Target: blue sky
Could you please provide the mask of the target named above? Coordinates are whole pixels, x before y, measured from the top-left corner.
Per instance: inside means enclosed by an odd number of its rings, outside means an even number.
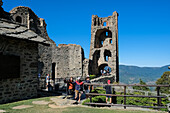
[[[106,1],[98,0],[37,0],[14,0],[3,0],[3,7],[5,11],[9,11],[13,8],[17,6],[27,6],[31,8],[40,18],[44,18],[47,24],[47,30],[50,37],[52,39],[58,44],[64,43],[69,44],[77,44],[81,45],[84,49],[85,53],[85,57],[88,58],[89,54],[90,47],[91,31],[91,15],[97,15],[100,17],[106,17],[111,15],[116,10],[119,14],[118,20],[119,40],[119,63],[122,64],[142,66],[151,67],[149,66],[159,67],[165,65],[170,64],[170,0],[104,0]]]

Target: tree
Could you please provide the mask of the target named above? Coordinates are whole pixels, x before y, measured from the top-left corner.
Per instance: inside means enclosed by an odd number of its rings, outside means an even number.
[[[170,71],[166,71],[168,72],[164,72],[162,76],[161,75],[161,79],[160,77],[156,82],[157,85],[170,85]],[[170,88],[168,87],[160,87],[160,91],[161,93],[165,93],[170,94]]]
[[[144,86],[133,86],[133,89],[140,90],[149,91],[150,89],[148,87]],[[146,85],[146,83],[140,79],[139,78],[140,82],[139,84],[142,85]]]

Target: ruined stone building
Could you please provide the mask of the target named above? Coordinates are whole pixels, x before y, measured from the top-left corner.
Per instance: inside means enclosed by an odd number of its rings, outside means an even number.
[[[5,12],[2,8],[0,5],[0,103],[5,103],[10,101],[23,99],[35,97],[37,96],[37,89],[38,85],[37,81],[38,65],[38,45],[40,44],[48,48],[50,45],[49,41],[48,41],[41,36],[36,33],[23,24],[21,23],[26,21],[24,20],[18,20],[18,17],[14,18],[15,19],[12,18],[14,14],[13,12],[9,13]],[[1,6],[2,5],[2,1],[0,1]],[[24,8],[27,9],[29,8]]]
[[[95,15],[92,16],[91,33],[91,41],[89,59],[90,66],[89,73],[92,74],[96,75],[100,74],[100,71],[104,69],[105,66],[109,66],[111,69],[111,75],[115,76],[114,77],[114,81],[118,81],[119,80],[118,71],[119,66],[118,63],[118,13],[114,11],[112,16],[102,18]]]
[[[112,77],[114,81],[118,81],[118,30],[117,21],[118,14],[114,11],[113,15],[105,18],[100,18],[95,15],[92,16],[91,36],[91,40],[90,51],[89,59],[85,59],[84,54],[84,50],[80,45],[72,44],[59,44],[57,47],[53,40],[49,38],[46,28],[47,25],[44,19],[38,17],[30,8],[22,6],[17,7],[13,8],[10,12],[5,12],[2,7],[2,0],[0,0],[0,103],[29,98],[36,97],[37,95],[37,91],[40,87],[40,89],[46,88],[45,84],[45,80],[46,74],[50,74],[50,77],[53,82],[53,87],[56,83],[57,79],[69,77],[85,77],[90,74],[100,74],[100,70],[107,66],[111,67],[112,71]],[[40,78],[38,78],[38,74],[41,74]]]

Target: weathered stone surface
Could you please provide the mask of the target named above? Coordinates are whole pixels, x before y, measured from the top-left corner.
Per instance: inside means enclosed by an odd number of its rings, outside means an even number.
[[[45,105],[49,104],[51,102],[45,101],[33,101],[32,103],[34,104]]]
[[[58,98],[53,98],[49,99],[53,101],[51,102],[53,102],[58,106],[72,105],[75,101],[75,100],[62,99]]]
[[[2,79],[0,82],[0,88],[4,89],[1,91],[2,95],[0,95],[4,98],[0,98],[0,103],[3,103],[15,100],[25,99],[27,98],[36,97],[37,95],[37,78],[34,77],[37,77],[37,73],[38,67],[29,67],[30,64],[35,62],[38,63],[38,58],[37,60],[38,52],[38,48],[37,44],[32,42],[28,42],[24,40],[18,40],[10,38],[5,37],[0,35],[0,52],[2,52],[4,56],[5,55],[9,55],[7,54],[20,56],[20,66],[21,64],[20,71],[20,76],[19,74],[18,78],[14,78],[10,79],[11,78],[6,79]],[[26,60],[29,58],[31,60]],[[31,54],[26,54],[26,53],[30,53]],[[34,69],[34,73],[32,73],[33,71]],[[29,89],[29,93],[28,91]]]
[[[97,82],[107,84],[107,82],[109,79],[112,83],[115,82],[115,75],[111,75],[107,76],[101,76],[97,78],[90,80],[92,82]]]
[[[90,47],[89,64],[89,68],[90,68],[89,72],[90,74],[101,75],[100,70],[103,70],[105,66],[109,66],[111,69],[111,75],[115,75],[115,81],[118,81],[119,79],[118,66],[118,13],[116,12],[114,12],[112,16],[101,18],[96,15],[94,15],[92,16],[91,33],[91,43]]]
[[[81,46],[80,45],[70,44],[66,45],[64,44],[60,44],[56,50],[54,54],[55,58],[54,57],[53,62],[54,60],[57,66],[56,71],[56,78],[75,77],[73,78],[75,78],[79,76],[83,76],[83,71],[82,73],[83,67],[83,62],[82,62],[84,59],[84,52]]]
[[[29,108],[34,106],[28,105],[21,105],[19,106],[14,107],[11,109],[24,109]]]

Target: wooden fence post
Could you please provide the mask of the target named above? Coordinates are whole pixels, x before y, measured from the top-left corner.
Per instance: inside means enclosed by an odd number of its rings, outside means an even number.
[[[126,95],[126,86],[124,86],[124,95]],[[124,105],[126,105],[126,96],[124,96]],[[124,106],[124,109],[126,109],[126,106]]]
[[[157,97],[157,105],[160,106],[161,106],[161,98],[159,97]],[[157,90],[157,96],[160,96],[160,87],[158,85]]]
[[[92,96],[90,96],[90,104],[92,101]]]

